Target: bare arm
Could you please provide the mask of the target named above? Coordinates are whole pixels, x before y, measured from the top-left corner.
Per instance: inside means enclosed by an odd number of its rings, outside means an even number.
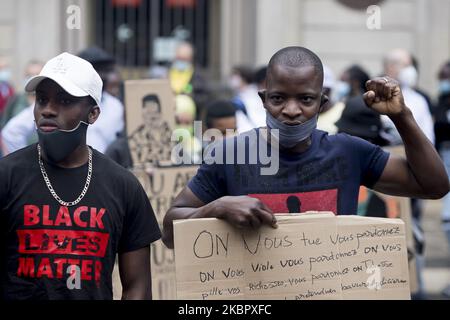
[[[123,289],[122,296],[122,300],[152,300],[151,285],[150,254],[150,246],[145,247],[134,251],[119,254],[119,267],[120,277]]]
[[[380,78],[368,81],[367,86],[368,92],[365,93],[364,98],[367,105],[379,113],[388,115],[394,123],[400,134],[404,143],[406,154],[406,159],[399,157],[391,156],[388,161],[384,170],[379,180],[374,187],[375,190],[392,195],[405,196],[420,198],[438,199],[444,196],[449,190],[449,183],[443,163],[431,142],[426,137],[415,121],[411,112],[404,102],[400,87],[396,81],[392,79],[387,79]]]
[[[240,228],[250,227],[257,228],[262,224],[267,224],[276,227],[276,220],[273,215],[271,210],[263,204],[260,200],[246,196],[225,196],[206,204],[201,201],[188,187],[185,187],[175,199],[173,205],[165,215],[163,223],[163,231],[162,240],[168,248],[174,248],[173,237],[173,221],[179,219],[203,218],[212,217],[226,220],[233,225]]]

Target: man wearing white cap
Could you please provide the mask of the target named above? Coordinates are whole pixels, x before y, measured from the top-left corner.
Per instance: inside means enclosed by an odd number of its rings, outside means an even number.
[[[104,84],[99,107],[103,115],[91,126],[86,138],[87,143],[98,151],[105,153],[106,149],[116,138],[119,133],[123,131],[124,127],[124,108],[121,102],[105,90]],[[11,153],[37,141],[37,136],[33,119],[33,115],[34,103],[7,121],[0,133],[3,140],[2,150],[4,155]],[[103,80],[106,81],[107,75],[113,67],[114,59],[105,52],[98,48],[94,47],[81,51],[77,56],[91,63],[94,68]]]
[[[89,125],[94,123],[100,115],[99,103],[101,99],[102,83],[100,77],[89,62],[67,53],[63,53],[48,61],[39,75],[29,80],[24,89],[37,92],[34,113],[39,142],[0,159],[0,208],[2,240],[0,247],[2,251],[0,265],[2,277],[0,284],[3,299],[112,299],[112,273],[116,256],[118,252],[124,299],[151,299],[150,254],[150,244],[160,238],[160,231],[151,206],[143,189],[138,181],[131,173],[117,165],[97,151],[86,145],[86,133]]]

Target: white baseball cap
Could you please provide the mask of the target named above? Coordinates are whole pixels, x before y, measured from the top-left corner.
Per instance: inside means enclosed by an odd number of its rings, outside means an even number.
[[[39,75],[33,77],[25,84],[25,91],[29,92],[33,92],[41,81],[48,78],[54,81],[64,89],[68,93],[73,96],[78,97],[91,96],[100,107],[103,83],[99,75],[93,67],[91,63],[81,58],[63,51],[63,53],[49,60],[44,66]]]

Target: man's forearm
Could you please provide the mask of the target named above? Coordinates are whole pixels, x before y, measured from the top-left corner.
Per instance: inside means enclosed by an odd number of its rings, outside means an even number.
[[[430,140],[424,134],[416,122],[410,110],[406,109],[403,115],[390,116],[402,138],[404,145],[408,164],[417,182],[423,191],[432,197],[436,197],[436,195],[443,196],[448,192],[449,186],[448,180],[444,166],[438,154]]]
[[[174,248],[173,229],[173,224],[174,220],[195,218],[199,218],[214,217],[219,218],[222,211],[217,199],[201,207],[196,208],[182,207],[172,207],[167,213],[164,219],[162,240],[165,245],[169,248]]]
[[[151,300],[152,298],[151,285],[150,287],[140,288],[139,287],[127,289],[126,291],[125,288],[122,292],[122,300]]]

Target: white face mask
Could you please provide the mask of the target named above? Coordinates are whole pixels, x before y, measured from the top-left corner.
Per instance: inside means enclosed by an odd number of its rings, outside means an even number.
[[[4,69],[0,70],[0,81],[8,82],[10,80],[11,76],[11,70],[7,69]]]
[[[416,68],[415,70],[414,66],[410,65],[402,69],[401,70],[399,74],[398,79],[400,83],[402,86],[412,88],[416,86],[418,78],[418,74]]]
[[[241,78],[237,75],[232,75],[229,80],[229,85],[232,89],[238,91],[242,84],[242,82]]]

